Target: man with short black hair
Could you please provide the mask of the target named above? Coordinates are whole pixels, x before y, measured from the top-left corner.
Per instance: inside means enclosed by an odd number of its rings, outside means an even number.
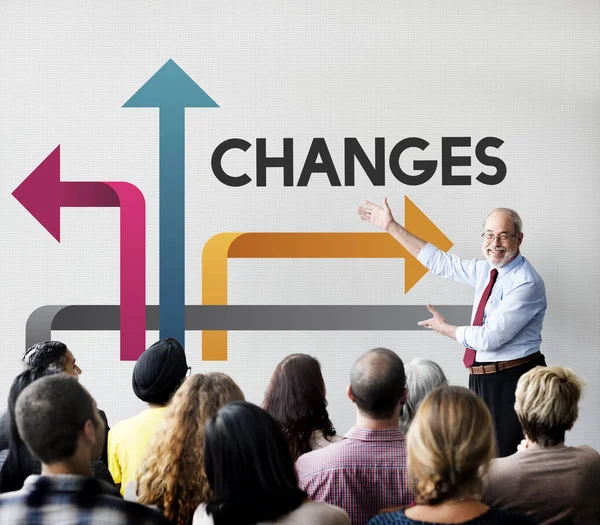
[[[104,425],[98,413],[95,402],[85,388],[73,378],[63,374],[59,374],[42,378],[27,387],[18,398],[15,411],[16,422],[20,434],[30,451],[42,461],[42,472],[40,476],[36,475],[29,476],[21,490],[3,494],[0,498],[0,523],[9,523],[13,525],[47,525],[58,523],[65,525],[115,525],[135,523],[142,525],[165,525],[169,522],[156,511],[135,503],[122,501],[112,487],[92,478],[92,460],[99,455],[104,439]]]
[[[311,499],[324,501],[342,508],[348,513],[353,524],[364,524],[383,509],[409,505],[414,499],[413,487],[407,476],[405,436],[399,427],[399,415],[406,398],[404,365],[396,353],[386,348],[375,348],[362,355],[352,366],[347,394],[357,407],[356,424],[341,441],[301,456],[296,463],[300,486]]]

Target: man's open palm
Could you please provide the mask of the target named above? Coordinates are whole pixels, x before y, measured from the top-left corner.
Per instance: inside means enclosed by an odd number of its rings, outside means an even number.
[[[391,210],[388,205],[387,198],[385,198],[383,207],[377,205],[369,201],[364,201],[362,206],[359,206],[357,211],[361,218],[363,220],[367,221],[384,230],[387,231],[394,219]]]

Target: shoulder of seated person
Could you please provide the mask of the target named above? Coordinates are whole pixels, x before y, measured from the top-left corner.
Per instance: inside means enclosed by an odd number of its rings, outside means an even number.
[[[527,516],[520,514],[515,513],[511,511],[490,508],[487,514],[492,518],[497,518],[499,519],[489,523],[510,523],[516,525],[535,525],[535,521],[531,518]]]
[[[350,523],[348,515],[343,509],[325,502],[319,501],[313,501],[307,500],[301,504],[295,512],[309,518],[311,523],[330,523],[335,524]]]

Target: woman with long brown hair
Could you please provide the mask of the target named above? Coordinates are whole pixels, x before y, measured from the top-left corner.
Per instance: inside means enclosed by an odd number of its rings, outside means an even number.
[[[167,410],[164,421],[151,443],[143,465],[138,473],[137,496],[138,502],[155,506],[175,525],[191,525],[194,512],[199,505],[210,497],[210,490],[204,469],[204,443],[206,422],[216,415],[219,409],[230,402],[244,400],[244,395],[235,382],[224,373],[194,374],[186,380],[174,396]]]
[[[288,443],[294,462],[301,455],[317,448],[321,448],[339,439],[327,412],[326,389],[318,360],[306,354],[291,354],[282,360],[277,366],[273,374],[265,396],[262,408],[274,418],[281,428]]]

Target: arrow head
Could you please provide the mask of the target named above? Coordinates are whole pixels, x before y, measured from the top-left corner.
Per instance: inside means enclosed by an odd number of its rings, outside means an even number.
[[[60,146],[57,146],[12,193],[12,194],[55,239],[60,243]]]
[[[405,225],[406,229],[418,237],[432,244],[441,250],[447,251],[454,245],[425,214],[405,195]],[[420,263],[416,258],[409,256],[405,262],[405,294],[428,272],[427,268]]]
[[[217,103],[209,96],[171,59],[169,59],[122,107],[148,107],[171,108],[194,107],[219,107]]]

